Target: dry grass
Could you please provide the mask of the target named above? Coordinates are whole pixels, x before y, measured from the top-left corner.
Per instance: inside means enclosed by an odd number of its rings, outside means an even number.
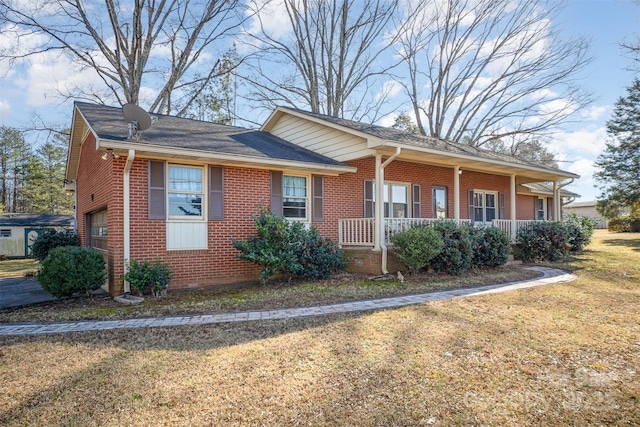
[[[499,294],[457,299],[371,313],[267,322],[26,337],[0,338],[0,425],[107,426],[134,425],[288,425],[415,426],[426,425],[495,426],[640,425],[640,377],[638,359],[640,352],[640,236],[598,234],[590,250],[571,263],[579,278],[574,282]]]
[[[75,298],[16,308],[0,309],[0,322],[64,321],[94,319],[119,319],[190,314],[204,314],[251,310],[266,310],[280,308],[300,307],[420,293],[436,290],[449,289],[515,281],[535,277],[538,273],[508,266],[500,268],[478,271],[458,277],[434,274],[415,277],[408,277],[409,281],[405,283],[394,281],[371,281],[362,276],[344,274],[327,281],[311,282],[291,282],[273,283],[263,286],[254,286],[237,289],[207,289],[175,292],[169,293],[167,298],[156,299],[149,297],[141,304],[133,306],[124,306],[105,296]]]
[[[37,260],[33,259],[14,259],[12,260],[6,260],[0,261],[0,278],[13,277],[18,277],[23,276],[28,273],[35,272],[39,269],[39,264]]]

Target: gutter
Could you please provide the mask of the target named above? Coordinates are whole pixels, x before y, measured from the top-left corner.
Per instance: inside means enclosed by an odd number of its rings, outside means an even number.
[[[381,253],[381,270],[384,275],[388,275],[387,266],[387,246],[384,237],[384,204],[383,200],[384,176],[384,170],[388,164],[389,164],[401,154],[401,147],[396,147],[395,153],[381,164],[379,169],[380,179],[382,185],[378,185],[378,195],[379,193],[377,208],[382,214],[380,216],[381,220],[379,226]]]
[[[124,273],[128,272],[130,260],[130,173],[133,162],[135,158],[135,150],[129,149],[124,169],[123,180],[123,213],[124,217],[123,220],[124,256]],[[125,279],[124,284],[124,294],[130,294],[130,284]]]

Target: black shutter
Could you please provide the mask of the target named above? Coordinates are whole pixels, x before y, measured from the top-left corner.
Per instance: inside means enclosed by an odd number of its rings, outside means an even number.
[[[475,223],[475,216],[474,195],[474,189],[473,191],[472,189],[468,191],[468,204],[469,218],[473,224],[474,221]]]
[[[364,218],[374,218],[374,188],[373,181],[369,180],[364,180]]]
[[[148,160],[148,219],[166,219],[165,187],[166,183],[165,176],[165,161],[156,161]]]
[[[323,216],[324,206],[324,177],[320,175],[312,175],[312,222],[323,222],[324,218]]]
[[[210,220],[224,220],[224,169],[220,166],[209,166],[209,204],[208,202],[209,211],[208,216]]]
[[[283,216],[283,173],[280,171],[271,171],[271,212],[276,215]]]
[[[421,188],[419,184],[414,184],[412,185],[413,207],[413,218],[421,218],[421,197],[420,190]]]
[[[505,219],[505,194],[501,192],[499,194],[499,218],[497,219]]]

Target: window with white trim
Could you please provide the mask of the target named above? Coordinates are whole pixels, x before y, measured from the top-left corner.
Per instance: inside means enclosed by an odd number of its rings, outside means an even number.
[[[536,220],[544,220],[547,218],[546,213],[546,198],[536,198]]]
[[[296,220],[307,220],[308,216],[308,190],[307,188],[308,180],[306,176],[283,175],[283,209],[282,213],[285,218]]]
[[[494,192],[479,190],[473,190],[473,222],[490,222],[498,218],[498,193]]]
[[[185,218],[199,219],[203,219],[203,171],[202,167],[198,167],[179,165],[169,165],[168,190],[168,208],[169,218],[174,218],[187,219]]]
[[[12,234],[11,231],[11,229],[0,229],[0,238],[10,238]]]
[[[432,217],[434,218],[443,219],[447,217],[447,200],[446,187],[434,186],[432,189]]]
[[[410,216],[409,208],[410,204],[410,192],[409,190],[410,184],[400,183],[385,183],[383,187],[384,213],[384,218],[409,218]],[[375,206],[376,196],[375,183],[372,184],[373,192],[373,210],[375,213]]]

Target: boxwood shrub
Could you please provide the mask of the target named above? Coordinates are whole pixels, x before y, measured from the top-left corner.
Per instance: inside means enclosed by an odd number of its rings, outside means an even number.
[[[394,248],[394,252],[396,256],[405,266],[412,275],[429,265],[430,261],[442,251],[444,243],[440,233],[435,229],[425,226],[417,226],[395,234],[391,238]]]
[[[32,255],[41,262],[46,258],[50,250],[57,247],[66,246],[80,246],[80,243],[78,235],[74,230],[69,229],[58,231],[54,229],[46,229],[38,235],[32,246]]]
[[[37,279],[45,291],[58,298],[71,296],[75,293],[88,293],[101,287],[105,282],[106,278],[105,265],[103,255],[89,248],[74,246],[64,246],[52,249],[42,262],[40,271],[37,275]]]
[[[432,259],[431,264],[434,270],[445,272],[452,275],[459,275],[467,271],[473,265],[475,240],[473,226],[465,224],[456,224],[454,221],[446,220],[434,222],[433,227],[440,235],[443,241],[443,247],[440,253]]]
[[[471,233],[474,238],[473,259],[473,265],[480,267],[495,267],[503,265],[507,262],[511,247],[510,237],[507,233],[496,227],[490,226],[477,228]]]
[[[562,222],[540,221],[536,221],[520,229],[516,236],[516,244],[518,248],[518,252],[523,262],[556,261],[565,259],[568,255],[571,249],[570,234],[566,226]]]

